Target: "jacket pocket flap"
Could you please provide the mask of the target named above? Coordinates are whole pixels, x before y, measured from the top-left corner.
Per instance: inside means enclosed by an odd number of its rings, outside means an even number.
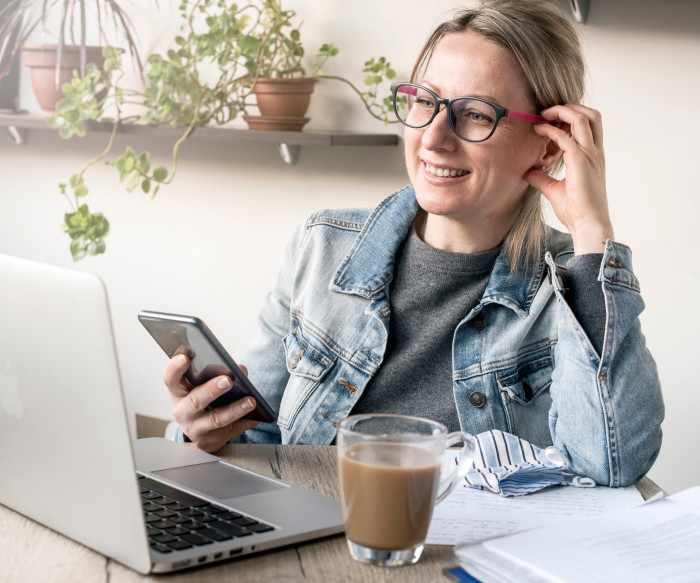
[[[293,375],[300,376],[319,382],[331,367],[334,361],[315,348],[303,336],[298,325],[284,340],[286,363],[288,371]]]
[[[510,398],[522,404],[528,403],[535,399],[542,392],[548,390],[551,384],[552,364],[551,357],[547,357],[530,360],[510,370],[502,371],[497,378],[502,391],[508,394]]]

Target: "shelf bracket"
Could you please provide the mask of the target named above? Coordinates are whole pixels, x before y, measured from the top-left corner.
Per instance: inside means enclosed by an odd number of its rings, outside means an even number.
[[[279,152],[282,159],[285,163],[291,165],[295,165],[298,160],[301,148],[301,145],[291,145],[284,143],[280,143],[278,146]]]
[[[6,128],[7,132],[16,145],[22,145],[26,144],[28,132],[26,128],[20,128],[16,126],[7,126]]]

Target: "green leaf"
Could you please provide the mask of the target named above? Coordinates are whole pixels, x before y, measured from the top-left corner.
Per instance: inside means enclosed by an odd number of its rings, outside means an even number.
[[[149,152],[145,151],[140,154],[139,159],[139,168],[143,173],[148,173],[150,166],[150,157]]]
[[[90,253],[94,255],[104,253],[106,249],[106,243],[103,239],[99,238],[101,239],[96,240],[93,247],[94,251]]]
[[[153,179],[158,182],[162,182],[166,179],[168,175],[168,170],[164,167],[160,166],[153,169]]]
[[[77,261],[85,257],[87,253],[87,246],[83,238],[78,239],[74,239],[70,244],[70,250],[73,260]]]
[[[94,232],[96,237],[103,237],[107,235],[109,231],[110,227],[109,221],[100,213],[96,213],[93,217],[95,221]]]

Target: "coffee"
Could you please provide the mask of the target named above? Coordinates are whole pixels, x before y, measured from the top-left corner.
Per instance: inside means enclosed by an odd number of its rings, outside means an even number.
[[[346,533],[349,540],[368,548],[389,550],[410,548],[420,544],[425,540],[440,479],[440,463],[433,452],[414,445],[385,443],[358,443],[348,447],[339,458],[339,473],[341,488],[341,497]]]

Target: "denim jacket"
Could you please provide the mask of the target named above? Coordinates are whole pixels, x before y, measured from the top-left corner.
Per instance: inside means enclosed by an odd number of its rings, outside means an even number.
[[[476,307],[456,326],[453,343],[453,395],[462,428],[473,434],[496,428],[517,435],[543,448],[553,444],[565,457],[574,473],[594,479],[599,484],[614,486],[631,484],[648,471],[659,452],[664,409],[656,366],[645,345],[638,317],[644,306],[627,247],[608,240],[598,278],[604,290],[607,318],[602,354],[596,352],[564,298],[560,270],[574,253],[570,236],[548,228],[546,250],[537,264],[512,275],[503,252],[496,259],[485,293]],[[334,438],[338,422],[348,415],[382,362],[392,321],[389,293],[395,254],[407,234],[418,210],[414,189],[409,185],[385,199],[374,209],[325,210],[314,214],[296,228],[287,247],[283,265],[263,305],[259,319],[261,330],[241,360],[248,367],[250,379],[278,414],[277,424],[262,424],[240,436],[239,441],[268,443],[329,444]]]

